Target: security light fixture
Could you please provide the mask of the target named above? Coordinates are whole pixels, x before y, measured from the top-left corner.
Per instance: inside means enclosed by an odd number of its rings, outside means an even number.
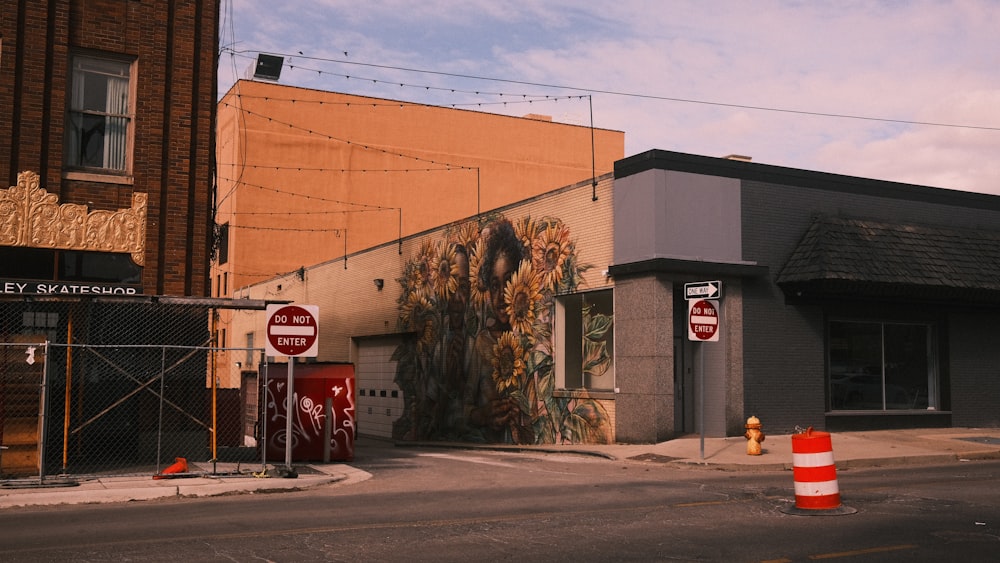
[[[278,81],[283,64],[283,57],[261,53],[258,56],[254,74],[254,78]]]

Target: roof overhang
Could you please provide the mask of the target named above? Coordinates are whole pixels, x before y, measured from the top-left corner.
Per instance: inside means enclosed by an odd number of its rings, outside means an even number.
[[[995,231],[897,223],[849,218],[820,216],[815,218],[775,280],[790,300],[819,299],[849,299],[931,303],[1000,304],[1000,232]]]

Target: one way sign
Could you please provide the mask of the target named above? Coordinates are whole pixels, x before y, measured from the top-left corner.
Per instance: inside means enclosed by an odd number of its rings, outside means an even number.
[[[721,298],[722,285],[720,280],[710,281],[688,283],[684,285],[685,291],[685,299],[690,300],[698,299],[713,300],[717,300]]]

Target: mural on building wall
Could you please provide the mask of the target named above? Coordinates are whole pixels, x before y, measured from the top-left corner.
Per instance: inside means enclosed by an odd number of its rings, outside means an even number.
[[[480,221],[471,221],[449,229],[437,240],[428,239],[406,263],[400,282],[399,329],[415,335],[398,347],[392,358],[397,362],[396,382],[405,395],[404,413],[394,424],[393,434],[396,439],[421,440],[451,440],[502,443],[609,443],[613,438],[612,422],[604,406],[581,391],[571,397],[556,397],[553,331],[555,296],[583,289],[583,274],[591,266],[579,263],[571,231],[560,219],[524,217],[514,222],[496,213]],[[583,368],[593,377],[608,377],[612,359],[604,339],[611,334],[612,317],[584,310]]]

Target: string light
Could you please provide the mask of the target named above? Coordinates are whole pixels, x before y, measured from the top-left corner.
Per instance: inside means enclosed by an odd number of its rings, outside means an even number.
[[[418,162],[422,162],[443,167],[442,169],[456,169],[473,170],[477,167],[472,167],[436,161],[402,153],[392,151],[340,138],[291,123],[271,118],[264,114],[253,111],[223,100],[221,104],[232,108],[244,114],[267,120],[269,122],[287,126],[292,129],[300,130],[309,134],[323,137],[329,140],[338,142],[391,156],[410,159]]]
[[[380,209],[343,210],[339,211],[332,210],[322,211],[235,211],[227,213],[227,215],[238,216],[263,216],[274,215],[278,216],[299,215],[313,215],[357,213],[376,212],[393,210],[397,208],[384,208]]]
[[[284,190],[277,188],[252,183],[241,180],[236,180],[229,178],[220,176],[218,179],[236,183],[240,185],[273,192],[278,194],[294,196],[306,199],[359,207],[370,208],[369,210],[379,211],[398,210],[398,208],[344,201]]]
[[[333,233],[335,237],[340,238],[342,233],[346,232],[346,229],[342,228],[310,228],[280,227],[248,226],[250,225],[238,225],[230,224],[230,228],[242,229],[244,230],[267,231],[301,232],[320,233]]]
[[[413,108],[434,107],[446,107],[454,109],[461,107],[478,107],[503,105],[530,104],[545,102],[557,102],[561,100],[574,100],[587,99],[588,95],[543,96],[539,95],[535,96],[521,95],[526,99],[516,100],[508,100],[488,102],[453,103],[444,105],[393,101],[364,103],[356,102],[336,102],[324,100],[314,100],[295,98],[283,98],[271,96],[256,96],[245,94],[240,94],[240,98],[253,99],[260,99],[266,101],[282,101],[294,103],[311,103],[321,105],[335,105],[367,107],[375,108],[384,107],[403,109],[409,107]],[[505,96],[502,93],[488,95]],[[453,88],[450,92],[457,92]]]

